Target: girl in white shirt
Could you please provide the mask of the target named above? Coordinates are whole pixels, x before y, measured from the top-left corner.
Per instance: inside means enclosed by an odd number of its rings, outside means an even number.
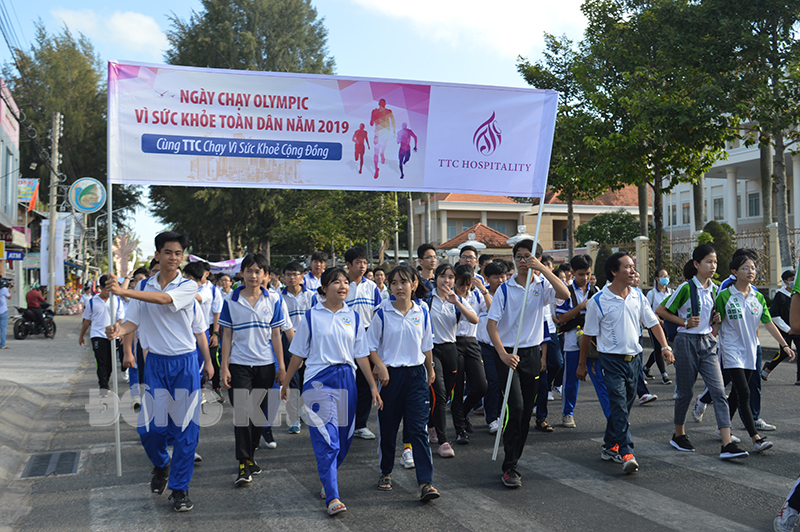
[[[347,510],[339,498],[337,471],[346,456],[352,441],[355,419],[357,393],[355,379],[355,367],[360,367],[369,384],[374,404],[380,411],[382,402],[367,358],[370,354],[366,342],[364,326],[357,313],[344,303],[350,289],[346,271],[338,267],[324,271],[318,293],[325,298],[307,311],[299,323],[290,347],[292,358],[283,382],[288,384],[302,363],[306,362],[302,398],[306,406],[312,446],[316,455],[319,475],[323,486],[321,494],[326,500],[328,515],[334,515]],[[289,387],[285,384],[281,390],[281,400],[288,400]],[[340,412],[346,412],[347,420],[338,419]]]
[[[673,291],[668,285],[670,281],[669,274],[664,268],[657,272],[655,282],[653,289],[648,292],[646,297],[654,313],[659,305],[671,296]],[[661,353],[662,346],[657,341],[652,333],[650,334],[651,341],[654,349],[645,365],[643,369],[647,378],[651,378],[650,369],[655,362],[660,372],[662,379],[662,384],[668,385],[673,383],[666,372],[666,368]],[[659,318],[662,328],[664,325],[663,319]]]

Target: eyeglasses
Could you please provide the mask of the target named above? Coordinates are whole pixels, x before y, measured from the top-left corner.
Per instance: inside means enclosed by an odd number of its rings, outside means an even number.
[[[738,268],[740,269],[738,270],[741,271],[745,273],[755,273],[758,271],[757,268],[753,267],[753,268],[746,266]]]
[[[516,256],[515,255],[514,260],[519,262],[526,261],[530,258],[532,257],[532,255],[528,255],[526,256]]]

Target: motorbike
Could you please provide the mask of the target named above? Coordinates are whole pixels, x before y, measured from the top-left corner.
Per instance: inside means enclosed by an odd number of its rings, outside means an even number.
[[[20,340],[24,339],[30,335],[44,334],[47,331],[37,322],[35,314],[27,308],[15,307],[19,313],[12,318],[14,338]],[[55,313],[50,309],[50,305],[42,302],[41,307],[43,316],[47,329],[51,337],[55,336],[57,328],[54,319]]]

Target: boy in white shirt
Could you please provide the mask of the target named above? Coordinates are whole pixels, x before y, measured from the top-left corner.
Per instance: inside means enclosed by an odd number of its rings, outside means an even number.
[[[103,275],[100,279],[100,286],[103,287],[99,293],[88,300],[83,310],[83,322],[79,337],[79,345],[84,347],[86,331],[91,327],[90,337],[96,361],[98,381],[101,393],[106,394],[109,389],[109,383],[112,367],[112,353],[116,350],[116,346],[112,351],[112,341],[107,339],[105,331],[106,327],[111,325],[109,302],[109,292],[104,286],[109,276]],[[115,322],[120,325],[125,316],[124,308],[118,296],[115,302]]]

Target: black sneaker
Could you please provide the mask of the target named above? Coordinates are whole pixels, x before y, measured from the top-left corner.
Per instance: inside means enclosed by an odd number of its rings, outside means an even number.
[[[251,474],[256,475],[260,474],[262,472],[262,468],[253,460],[249,460],[248,459],[247,464],[250,470]]]
[[[687,435],[676,436],[674,433],[669,443],[676,449],[683,452],[694,452],[695,450],[694,446],[691,443]]]
[[[187,491],[173,490],[172,494],[169,496],[169,500],[175,501],[173,503],[174,510],[177,512],[185,512],[189,511],[193,509],[193,503],[189,497]]]
[[[736,443],[732,442],[721,448],[720,459],[724,460],[728,460],[736,458],[740,458],[749,456],[749,453],[740,447]]]
[[[273,449],[277,448],[277,444],[275,441],[271,428],[265,429],[262,433],[265,443],[265,447],[269,449]]]
[[[466,415],[464,418],[464,423],[465,431],[468,433],[472,434],[473,432],[473,427],[468,417]]]
[[[465,431],[463,431],[458,434],[456,441],[457,444],[464,445],[469,444],[469,437]]]
[[[163,493],[167,486],[170,468],[170,462],[163,468],[157,467],[153,467],[151,481],[151,492],[159,495]]]
[[[646,379],[653,379],[654,377],[652,376],[650,368],[644,368],[643,371],[644,374]]]
[[[244,484],[252,482],[251,471],[246,461],[241,461],[239,464],[238,474],[235,483],[236,486],[240,486]]]
[[[519,474],[515,469],[513,469],[503,473],[502,480],[503,484],[507,487],[512,488],[518,488],[522,486],[521,476]]]

